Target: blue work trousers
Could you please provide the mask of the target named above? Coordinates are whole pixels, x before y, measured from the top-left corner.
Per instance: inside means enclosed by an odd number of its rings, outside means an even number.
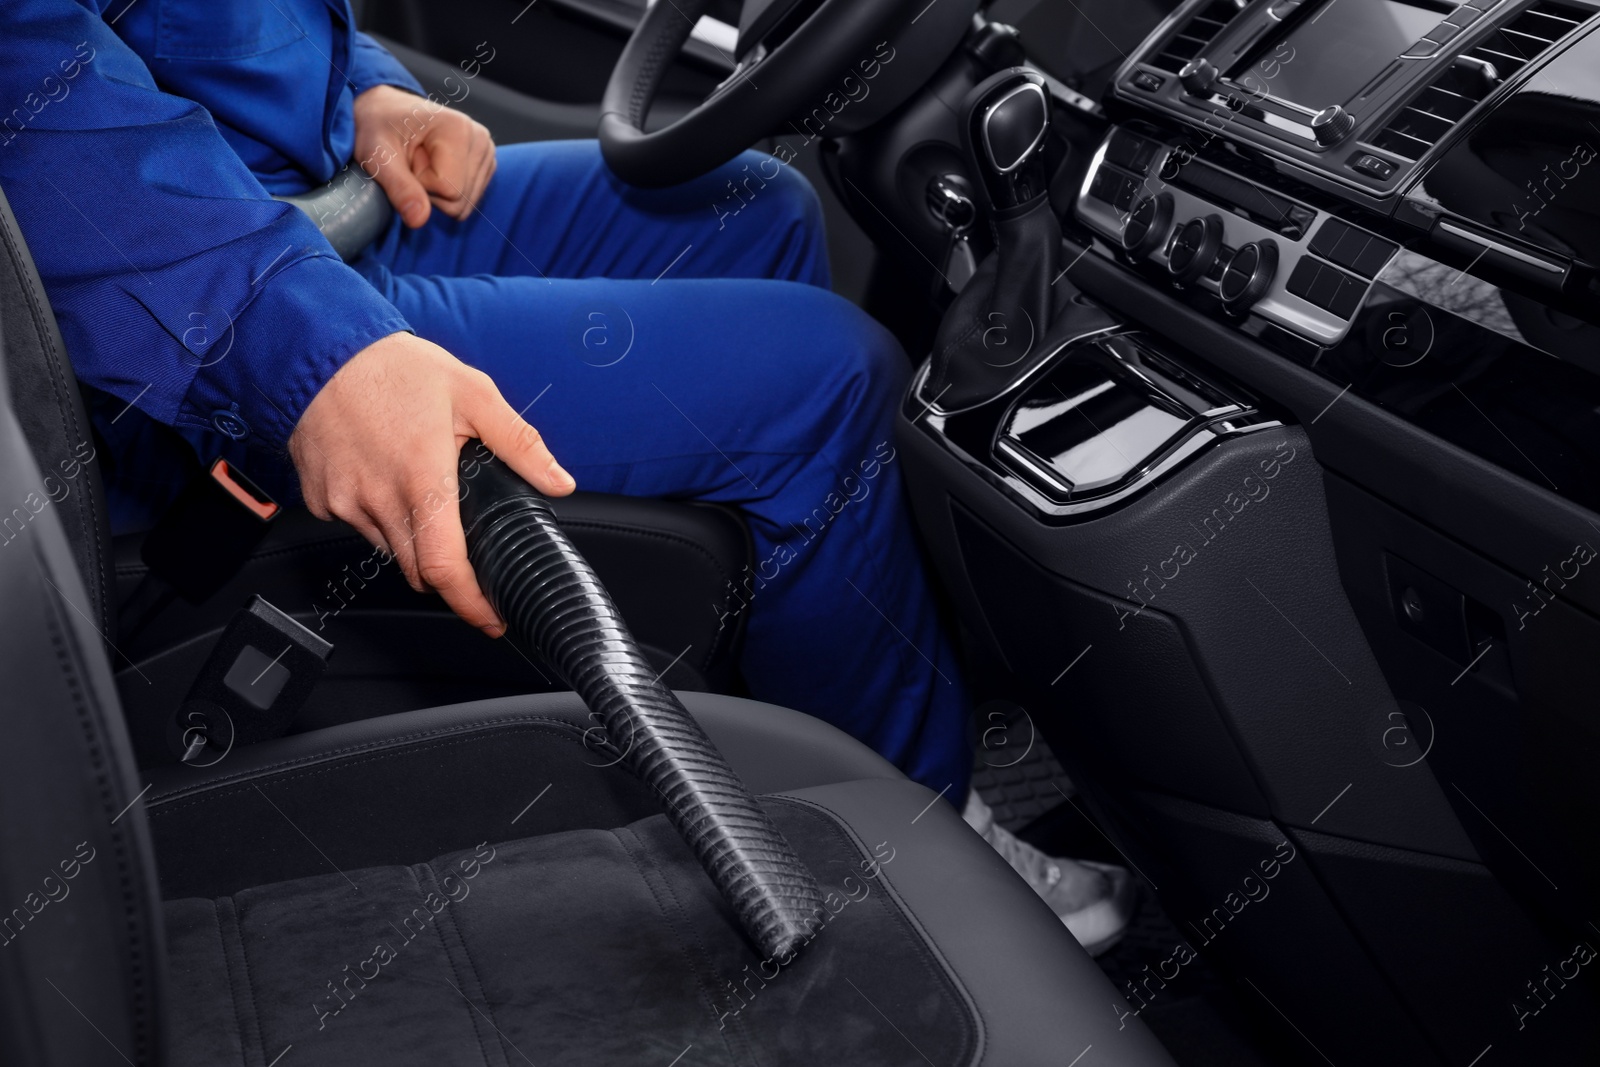
[[[892,420],[907,377],[907,360],[892,336],[858,308],[829,291],[821,206],[807,180],[771,156],[750,152],[700,180],[659,192],[629,188],[606,170],[595,142],[550,142],[500,147],[497,171],[477,211],[460,223],[436,212],[420,231],[394,224],[355,266],[427,338],[490,375],[585,490],[735,504],[749,517],[756,562],[733,596],[749,617],[742,670],[755,697],[821,717],[867,743],[914,778],[961,805],[971,767],[966,698],[950,643],[942,632],[906,509]]]

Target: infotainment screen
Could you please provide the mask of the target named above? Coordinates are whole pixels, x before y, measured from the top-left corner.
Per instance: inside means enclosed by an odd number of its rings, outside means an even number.
[[[1318,10],[1303,16],[1296,26],[1247,65],[1231,73],[1233,79],[1259,92],[1262,88],[1273,97],[1317,110],[1336,104],[1346,105],[1369,81],[1447,16],[1442,11],[1396,0],[1327,0]]]

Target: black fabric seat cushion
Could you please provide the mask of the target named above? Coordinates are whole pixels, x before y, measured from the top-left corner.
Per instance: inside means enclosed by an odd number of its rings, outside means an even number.
[[[781,972],[753,954],[647,789],[622,765],[575,694],[538,695],[404,713],[244,747],[214,766],[150,769],[144,804],[159,865],[172,960],[175,1062],[267,1067],[293,1043],[279,1064],[638,1063],[663,1067],[726,1063],[1053,1065],[1171,1067],[1173,1062],[1043,901],[948,804],[827,723],[798,712],[725,696],[680,694],[693,714],[818,876],[839,915]],[[320,1031],[315,1002],[360,967],[431,891],[449,897],[445,879],[481,841],[504,842],[459,903],[448,903],[381,973]]]
[[[292,1045],[285,1064],[679,1064],[966,1064],[981,1040],[969,1001],[942,959],[927,945],[882,875],[893,868],[892,845],[868,852],[833,815],[800,799],[765,798],[766,807],[822,883],[829,915],[820,932],[786,965],[760,958],[738,930],[732,914],[663,816],[651,817],[614,830],[582,829],[484,846],[411,866],[372,867],[253,888],[221,898],[173,900],[166,905],[172,991],[172,1064],[268,1064]]]

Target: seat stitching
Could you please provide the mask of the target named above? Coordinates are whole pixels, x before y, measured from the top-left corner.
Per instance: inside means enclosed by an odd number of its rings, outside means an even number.
[[[213,796],[223,787],[247,783],[298,767],[310,767],[320,763],[332,764],[338,761],[338,767],[355,766],[406,752],[422,751],[478,739],[473,734],[489,731],[485,728],[505,726],[514,729],[533,729],[550,733],[549,726],[557,727],[567,735],[556,734],[558,740],[573,742],[587,732],[564,720],[520,716],[503,718],[421,732],[396,738],[388,738],[307,755],[164,793],[153,794],[146,801],[147,815],[159,815],[186,809],[195,803]],[[343,761],[344,756],[364,755],[363,759]],[[308,773],[323,773],[336,768],[329,766]],[[307,774],[282,777],[286,781],[292,781]],[[603,745],[596,750],[607,751]]]
[[[623,827],[608,831],[620,844],[652,898],[685,959],[712,1017],[720,1022],[713,994],[705,979],[711,968],[703,945],[697,935],[685,937],[686,920],[681,903],[664,876],[656,872],[664,888],[673,899],[670,909],[663,901],[646,865],[649,861],[643,844],[631,829]],[[740,1043],[749,1055],[749,1062],[756,1063],[754,1051],[740,1021],[735,1015],[732,1029],[737,1030]],[[718,1033],[726,1051],[736,1064],[741,1058],[729,1042],[729,1029],[719,1027]],[[630,841],[638,845],[637,851]]]
[[[493,1067],[482,1029],[481,1021],[482,1017],[470,998],[472,992],[478,993],[484,1001],[485,1007],[484,1015],[488,1016],[491,1009],[475,968],[473,972],[475,990],[461,989],[467,985],[444,932],[444,921],[450,921],[459,938],[459,929],[454,926],[453,916],[447,915],[452,905],[448,897],[440,897],[448,902],[435,916],[434,928],[447,962],[459,984],[458,988],[466,1004],[468,1015],[484,1064],[488,1067]],[[440,888],[438,880],[429,860],[408,868],[420,894],[423,892],[418,869],[426,871],[435,892]],[[502,1047],[500,1061],[506,1059]],[[489,1017],[490,1026],[494,1028],[491,1015]]]
[[[455,910],[467,898],[463,897],[461,902],[452,901],[440,914],[447,917],[462,951],[484,1005],[484,1012],[501,1043],[501,1062],[509,1060],[504,1047],[509,1041],[493,1021],[494,1011],[466,938],[464,927],[456,917]],[[432,861],[428,861],[423,864],[436,884],[436,889],[442,889],[442,883],[432,865]],[[450,899],[446,893],[445,899]]]
[[[967,1061],[970,1067],[976,1067],[983,1062],[987,1043],[985,1020],[982,1009],[971,995],[924,925],[887,878],[881,875],[877,880],[895,907],[889,910],[913,932],[912,945],[944,980],[951,992],[966,1005],[969,1018],[974,1021],[972,1055]],[[833,831],[850,844],[865,858],[871,858],[870,851],[846,818],[826,805],[811,799],[782,795],[766,795],[764,801],[802,808],[811,808],[826,815]]]
[[[228,952],[227,938],[222,919],[218,900],[214,898],[210,901],[217,930],[219,947],[229,991],[229,1002],[235,1022],[235,1030],[239,1036],[240,1062],[248,1067],[246,1060],[243,1022],[240,1014],[238,1002],[238,990]]]
[[[55,394],[63,431],[71,435],[71,439],[81,442],[85,439],[70,401],[62,403],[62,393],[66,379],[61,367],[61,355],[56,346],[49,326],[55,322],[53,311],[49,310],[48,299],[34,284],[38,269],[26,270],[25,252],[18,246],[10,226],[0,226],[0,232],[20,283],[24,286],[41,351],[47,358],[52,375],[50,383]],[[101,541],[94,492],[81,492],[76,503],[80,526],[87,525],[93,539],[95,562],[94,574],[83,576],[86,582],[92,580],[96,586],[99,616],[109,627],[110,619],[109,592],[104,577],[106,562],[105,547]],[[85,524],[81,515],[86,508],[89,514],[89,521]]]
[[[227,904],[233,935],[238,944],[241,960],[243,964],[244,991],[248,997],[248,1011],[241,1017],[240,1040],[242,1058],[248,1067],[251,1061],[251,1051],[255,1050],[257,1054],[254,1058],[257,1064],[266,1062],[265,1036],[261,1029],[259,1005],[256,998],[250,958],[236,899],[231,896],[223,899]],[[235,993],[235,1013],[239,1016],[239,1002]]]
[[[505,1047],[509,1040],[494,1022],[494,1009],[475,962],[462,925],[457,918],[453,906],[447,906],[441,914],[446,915],[460,947],[484,1005],[483,1010],[496,1034],[502,1063],[508,1060]],[[426,865],[437,881],[436,872],[432,872],[431,862]]]
[[[133,1031],[140,1055],[160,1046],[161,1023],[148,1011],[152,997],[146,992],[151,955],[159,959],[160,947],[151,943],[158,939],[159,903],[151,902],[154,913],[141,913],[142,898],[137,870],[137,845],[130,849],[128,835],[136,831],[120,828],[110,831],[110,845],[115,855],[123,916],[128,926],[129,981],[133,987]],[[84,652],[62,614],[56,598],[46,599],[45,623],[63,683],[75,713],[103,810],[109,811],[116,801],[112,800],[114,764],[101,743],[103,732],[96,729],[96,711],[103,711],[92,688],[84,684]],[[35,539],[30,546],[31,557],[40,576],[48,580],[47,563]]]

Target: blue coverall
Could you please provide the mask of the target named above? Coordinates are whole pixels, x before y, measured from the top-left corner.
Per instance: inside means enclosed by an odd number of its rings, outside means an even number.
[[[785,163],[753,152],[686,186],[651,193],[625,187],[604,166],[593,141],[504,146],[479,210],[460,223],[436,211],[420,231],[398,221],[354,265],[344,265],[305,215],[269,197],[327,182],[352,156],[354,96],[382,83],[422,91],[393,57],[355,29],[345,0],[7,0],[0,17],[0,180],[32,249],[105,448],[115,522],[146,523],[176,492],[187,464],[224,455],[287,500],[298,495],[286,443],[306,405],[343,362],[380,337],[410,329],[488,373],[586,490],[737,503],[749,516],[756,548],[754,571],[735,593],[750,613],[742,669],[756,697],[812,713],[845,729],[959,806],[970,769],[965,698],[952,652],[939,627],[905,509],[892,424],[906,363],[891,335],[829,289],[820,213],[813,189]],[[496,52],[490,40],[460,62],[465,85]]]

